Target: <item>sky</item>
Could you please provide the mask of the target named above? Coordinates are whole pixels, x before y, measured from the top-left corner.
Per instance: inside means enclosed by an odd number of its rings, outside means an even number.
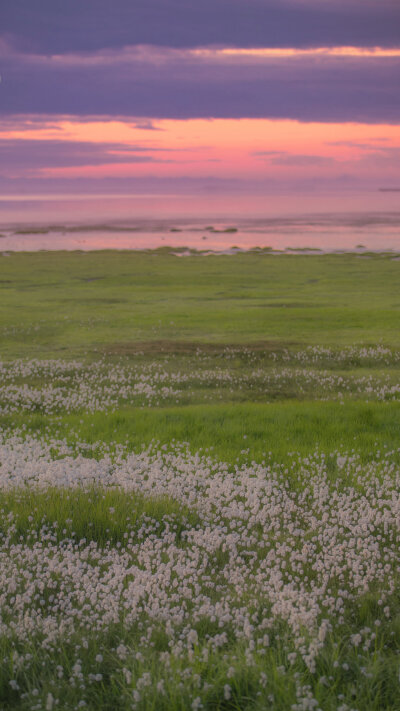
[[[191,191],[198,193],[214,190],[234,192],[348,190],[373,190],[400,185],[400,4],[397,0],[145,0],[42,0],[1,0],[0,11],[0,194],[64,192]]]

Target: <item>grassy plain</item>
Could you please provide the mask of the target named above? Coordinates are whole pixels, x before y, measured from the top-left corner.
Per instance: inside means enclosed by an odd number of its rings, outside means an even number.
[[[331,255],[311,256],[243,253],[235,256],[177,257],[161,250],[151,252],[37,253],[14,253],[0,259],[0,283],[2,310],[2,357],[36,356],[73,356],[107,350],[111,346],[114,353],[120,348],[124,354],[139,343],[153,343],[156,353],[162,342],[173,352],[170,342],[221,344],[263,344],[269,347],[311,344],[347,345],[384,343],[393,346],[400,346],[399,316],[400,300],[399,262],[390,255]]]
[[[307,346],[329,346],[338,351],[347,345],[400,347],[400,264],[391,254],[302,256],[243,253],[235,256],[177,257],[162,249],[150,252],[36,253],[14,253],[0,259],[1,314],[0,319],[1,355],[3,359],[22,358],[105,359],[112,366],[113,362],[156,363],[168,371],[190,374],[199,364],[199,349],[208,371],[224,366],[237,376],[248,374],[259,366],[271,369],[268,355],[288,349],[295,352]],[[140,407],[124,407],[112,416],[80,414],[69,421],[86,435],[100,438],[129,437],[132,444],[147,443],[154,437],[164,443],[174,438],[192,442],[195,448],[215,446],[219,456],[234,460],[243,448],[258,458],[265,452],[265,437],[268,432],[268,449],[281,458],[287,450],[313,451],[317,444],[329,449],[340,445],[366,452],[375,444],[391,446],[396,442],[398,411],[395,401],[387,407],[377,402],[358,402],[356,393],[350,403],[310,402],[323,395],[317,381],[301,391],[295,375],[291,381],[269,388],[268,396],[250,383],[229,388],[194,382],[177,407],[173,398],[143,412]],[[315,366],[338,375],[388,377],[397,382],[398,364],[359,360],[355,355],[344,362],[332,358]],[[223,353],[231,345],[233,352],[228,358]],[[31,419],[27,412],[23,414],[25,423]]]
[[[397,471],[400,454],[399,435],[400,263],[389,254],[301,256],[263,253],[179,258],[165,249],[151,252],[21,253],[0,256],[0,334],[2,366],[0,425],[5,432],[88,443],[86,456],[101,460],[104,451],[173,448],[174,443],[186,443],[189,451],[236,468],[258,463],[280,467],[290,487],[299,487],[299,462],[323,452],[328,483],[343,492],[351,484],[360,491],[359,470],[376,462],[377,472]],[[398,690],[400,626],[398,587],[388,595],[390,615],[382,615],[384,593],[372,584],[358,600],[348,601],[337,630],[331,629],[314,667],[302,652],[292,663],[295,637],[283,619],[270,633],[271,640],[255,663],[249,661],[245,640],[228,633],[229,640],[206,657],[202,646],[219,635],[217,622],[198,622],[198,646],[190,647],[188,659],[179,651],[160,687],[147,686],[146,673],[158,680],[158,655],[171,649],[161,624],[143,653],[144,622],[134,633],[121,622],[110,624],[108,631],[76,631],[51,647],[52,664],[34,637],[23,642],[3,635],[0,674],[0,707],[6,709],[89,709],[222,710],[362,711],[400,708]],[[146,524],[155,542],[171,525],[179,549],[191,553],[181,532],[200,530],[205,523],[195,508],[169,495],[155,496],[101,488],[63,490],[51,486],[45,491],[23,485],[0,492],[0,533],[15,554],[22,543],[34,552],[42,540],[75,554],[80,545],[89,546],[85,556],[98,555],[92,544],[107,553],[102,564],[106,570],[116,546],[137,545]],[[154,388],[128,398],[118,392],[112,406],[104,404],[97,392],[93,411],[88,411],[78,396],[87,381],[92,389],[103,370],[90,370],[100,361],[104,370],[135,378]],[[80,360],[88,370],[78,377],[63,367],[57,377],[47,370],[34,369],[8,374],[17,360]],[[217,589],[228,555],[220,548],[213,552],[211,578]],[[354,480],[341,470],[341,453],[356,458]],[[4,624],[8,626],[18,599],[4,596]],[[52,603],[51,586],[46,587],[38,610]],[[62,404],[69,387],[77,395],[68,411]],[[62,394],[59,403],[49,390],[58,378]],[[339,599],[347,582],[339,576],[334,593]],[[349,641],[362,629],[363,649]],[[117,657],[118,644],[130,651]],[[261,611],[250,607],[255,620]],[[222,524],[230,530],[229,516]]]

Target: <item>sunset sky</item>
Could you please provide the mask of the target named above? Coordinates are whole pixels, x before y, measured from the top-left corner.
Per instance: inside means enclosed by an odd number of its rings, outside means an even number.
[[[0,192],[52,192],[152,190],[201,191],[211,186],[221,190],[263,190],[373,189],[400,186],[400,3],[396,0],[138,0],[40,0],[3,0],[0,7]]]

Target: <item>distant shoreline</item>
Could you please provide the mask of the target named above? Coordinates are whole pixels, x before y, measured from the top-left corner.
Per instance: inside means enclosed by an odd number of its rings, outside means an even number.
[[[233,246],[229,248],[219,250],[215,249],[200,250],[188,247],[175,247],[167,245],[153,248],[118,248],[114,247],[106,248],[82,249],[76,248],[72,249],[62,248],[28,250],[30,249],[12,249],[8,248],[0,252],[0,256],[6,257],[18,254],[51,254],[62,253],[86,255],[107,252],[118,253],[125,252],[143,254],[151,254],[163,256],[190,257],[229,256],[234,256],[246,254],[268,256],[309,256],[340,255],[349,256],[353,255],[362,258],[366,258],[374,256],[383,256],[395,258],[400,260],[400,250],[388,249],[375,249],[363,247],[344,249],[335,248],[327,249],[308,247],[287,247],[280,250],[272,247],[257,247],[242,248]]]

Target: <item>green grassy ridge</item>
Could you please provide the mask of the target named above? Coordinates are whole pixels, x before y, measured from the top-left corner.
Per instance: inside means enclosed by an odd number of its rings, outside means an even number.
[[[55,418],[37,415],[0,416],[0,425],[6,428],[26,425],[27,429],[37,433],[56,431],[67,438],[72,430],[80,440],[91,443],[100,441],[126,443],[129,449],[138,450],[156,440],[161,444],[169,444],[173,441],[188,442],[192,452],[209,450],[213,457],[232,463],[239,459],[261,461],[270,453],[271,461],[286,462],[290,452],[305,456],[319,449],[326,453],[356,450],[365,461],[369,461],[376,451],[385,449],[397,450],[399,443],[400,403],[351,401],[346,403],[305,401],[299,402],[294,400],[267,404],[256,403],[191,405],[184,407],[166,407],[146,409],[124,409],[111,413],[76,414]]]
[[[1,257],[0,295],[3,306],[0,327],[8,329],[2,336],[2,357],[65,355],[77,355],[117,343],[164,340],[239,343],[262,340],[277,343],[345,345],[356,343],[383,343],[400,346],[399,316],[400,306],[400,265],[389,257],[377,255],[368,260],[358,259],[356,255],[264,255],[245,253],[233,256],[189,257],[182,260],[165,253],[101,251],[82,254],[76,252],[14,253],[6,259]]]

